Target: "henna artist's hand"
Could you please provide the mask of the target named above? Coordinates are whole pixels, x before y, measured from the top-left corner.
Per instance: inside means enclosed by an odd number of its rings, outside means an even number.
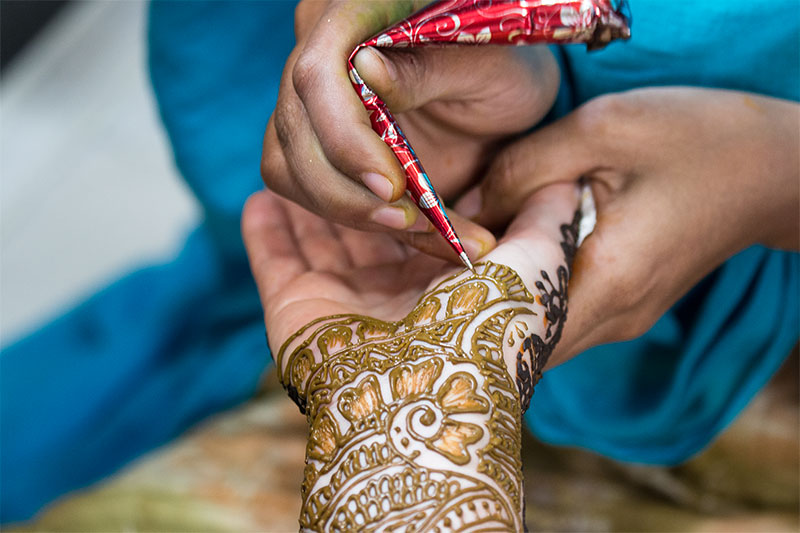
[[[535,381],[558,338],[566,316],[566,285],[577,232],[578,190],[572,185],[555,185],[531,197],[503,240],[472,273],[403,247],[384,234],[363,233],[328,222],[266,191],[249,199],[243,217],[243,234],[265,311],[265,322],[282,383],[308,417],[310,429],[300,522],[302,530],[333,531],[365,530],[448,531],[471,529],[490,531],[522,530],[521,441],[521,414],[528,405]]]
[[[366,2],[361,0],[323,2],[306,0],[296,10],[295,31],[298,42],[285,67],[276,108],[266,129],[261,171],[268,188],[328,219],[360,230],[390,231],[419,249],[452,260],[456,259],[446,242],[435,232],[405,193],[405,175],[392,152],[373,131],[366,113],[347,76],[347,58],[357,44],[427,3],[423,1]],[[493,149],[505,138],[534,126],[552,105],[559,83],[558,67],[548,48],[543,47],[465,47],[391,51],[361,50],[354,62],[363,79],[385,100],[418,153],[439,194],[446,200],[467,188],[481,174]],[[454,214],[453,222],[471,258],[477,258],[495,245],[494,237],[483,228]]]
[[[573,182],[583,176],[590,178],[598,210],[597,226],[581,247],[575,262],[575,274],[570,284],[570,318],[552,360],[557,364],[595,345],[634,338],[646,332],[661,315],[702,278],[736,252],[753,244],[797,249],[800,206],[800,162],[798,157],[800,112],[799,104],[739,92],[683,88],[643,89],[600,97],[582,106],[567,117],[513,144],[497,157],[480,189],[471,190],[455,207],[490,228],[497,228],[516,215],[528,195],[555,182]]]

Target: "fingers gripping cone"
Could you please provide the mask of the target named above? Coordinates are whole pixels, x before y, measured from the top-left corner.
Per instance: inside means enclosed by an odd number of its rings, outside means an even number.
[[[467,268],[474,269],[447,215],[443,205],[420,161],[383,100],[368,87],[354,67],[353,60],[358,50],[370,46],[385,48],[449,44],[474,45],[493,44],[516,45],[543,43],[586,43],[589,49],[601,48],[615,39],[626,39],[630,37],[630,25],[626,1],[602,0],[496,0],[489,2],[482,0],[440,0],[433,3],[356,47],[348,59],[349,76],[354,87],[369,114],[373,129],[392,150],[406,173],[408,192],[422,212],[445,238]]]

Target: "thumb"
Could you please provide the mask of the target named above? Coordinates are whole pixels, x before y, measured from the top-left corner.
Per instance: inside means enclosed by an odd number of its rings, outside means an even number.
[[[525,54],[510,47],[437,47],[406,49],[379,49],[370,47],[360,50],[354,59],[354,66],[366,83],[387,105],[393,113],[403,113],[437,102],[444,105],[425,109],[431,117],[463,132],[476,135],[501,135],[525,130],[545,114],[554,97],[548,82],[558,78],[557,69],[551,55],[537,55]]]
[[[466,193],[455,205],[455,210],[464,216],[472,219],[488,228],[504,227],[521,209],[527,198],[541,189],[553,183],[577,182],[582,176],[588,176],[603,166],[606,158],[595,136],[587,128],[579,112],[575,112],[535,132],[504,148],[491,163],[480,185]]]
[[[395,114],[419,108],[437,99],[458,94],[458,89],[475,82],[470,81],[476,74],[474,53],[467,56],[461,48],[419,48],[412,50],[382,50],[372,47],[361,49],[354,59],[355,68],[370,88],[375,91]]]

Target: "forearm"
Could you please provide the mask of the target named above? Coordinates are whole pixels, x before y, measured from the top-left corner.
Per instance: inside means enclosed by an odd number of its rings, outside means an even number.
[[[765,135],[754,133],[764,138],[760,146],[763,147],[761,171],[756,176],[762,187],[761,194],[757,201],[753,201],[754,207],[761,210],[760,243],[770,247],[793,250],[800,250],[800,103],[762,97],[749,98],[744,96],[744,102],[748,105],[756,107],[755,111],[766,114],[769,127],[763,128],[769,133]]]
[[[295,397],[308,416],[311,427],[303,492],[301,527],[312,530],[390,529],[401,524],[413,524],[418,531],[462,529],[471,523],[492,529],[521,529],[522,523],[520,436],[521,411],[517,387],[504,361],[503,338],[508,323],[516,316],[530,313],[527,305],[533,298],[509,268],[489,264],[479,266],[480,275],[463,275],[445,281],[428,294],[402,322],[388,323],[365,317],[345,316],[310,325],[316,330],[309,337],[301,333],[286,346],[292,351],[282,368],[284,382]],[[517,306],[508,296],[519,292]]]
[[[577,196],[553,194],[535,210],[536,215],[508,230],[529,239],[490,254],[497,261],[513,260],[518,270],[488,261],[431,285],[406,317],[393,323],[355,314],[324,317],[304,326],[283,344],[276,357],[282,383],[307,417],[310,425],[300,524],[304,530],[389,530],[403,523],[418,531],[450,530],[521,530],[524,524],[521,473],[521,416],[529,404],[534,385],[559,339],[566,316],[566,289],[578,234],[579,212],[567,223],[542,225],[541,220],[557,220]]]
[[[309,418],[310,430],[300,524],[303,529],[320,531],[392,529],[402,524],[413,524],[416,531],[461,530],[475,525],[488,530],[521,530],[523,503],[521,469],[521,415],[564,320],[566,270],[556,274],[558,288],[543,271],[544,281],[537,283],[537,297],[529,292],[517,274],[506,266],[489,263],[478,265],[476,274],[466,272],[445,281],[428,293],[405,319],[394,324],[359,316],[332,317],[309,325],[286,343],[278,358],[284,384]]]

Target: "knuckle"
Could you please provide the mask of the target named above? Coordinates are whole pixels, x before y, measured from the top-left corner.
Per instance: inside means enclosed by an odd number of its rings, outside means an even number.
[[[516,184],[518,172],[517,158],[513,150],[504,150],[494,161],[491,166],[484,193],[487,196],[502,196],[505,192],[514,190]]]
[[[309,0],[303,0],[297,4],[294,13],[294,27],[295,41],[301,41],[306,31],[309,7]]]
[[[331,2],[316,0],[302,0],[297,5],[294,12],[294,26],[296,41],[298,42],[303,41],[305,37],[311,30],[314,24],[316,24],[322,14]]]
[[[293,131],[292,124],[296,123],[297,111],[297,105],[289,99],[283,102],[275,109],[274,118],[275,132],[279,143],[282,147],[288,145]]]
[[[267,147],[262,155],[260,166],[260,170],[262,179],[267,186],[271,186],[277,173],[276,157],[272,150],[276,149]]]
[[[299,56],[292,70],[292,83],[297,94],[303,99],[307,97],[319,83],[320,73],[319,65],[323,63],[316,52],[309,50],[305,50]]]
[[[262,180],[268,189],[284,197],[293,199],[299,197],[299,193],[296,181],[288,174],[289,170],[283,159],[283,154],[276,148],[271,151],[267,151],[262,155],[261,164],[261,172]]]
[[[263,207],[264,191],[259,191],[250,195],[247,199],[243,207],[241,219],[241,228],[242,234],[245,238],[257,231],[263,225],[264,211]]]
[[[638,313],[634,315],[626,315],[620,318],[615,337],[612,341],[623,342],[633,340],[642,336],[649,330],[653,322],[648,317],[642,313]]]
[[[603,139],[614,139],[624,133],[631,124],[631,120],[637,112],[635,100],[627,97],[625,93],[611,93],[594,98],[579,108],[575,115],[576,122],[579,130],[588,135]]]
[[[268,186],[272,186],[274,182],[278,180],[281,172],[284,167],[282,164],[283,156],[279,143],[267,142],[264,145],[260,162],[260,171],[263,182]]]
[[[311,0],[301,0],[294,9],[295,30],[295,34],[298,39],[301,35],[302,29],[304,28],[308,21],[316,11],[315,4],[319,3]]]
[[[313,28],[319,21],[322,15],[332,3],[330,1],[314,0],[301,0],[294,9],[294,29],[295,41],[299,43],[304,41]]]

